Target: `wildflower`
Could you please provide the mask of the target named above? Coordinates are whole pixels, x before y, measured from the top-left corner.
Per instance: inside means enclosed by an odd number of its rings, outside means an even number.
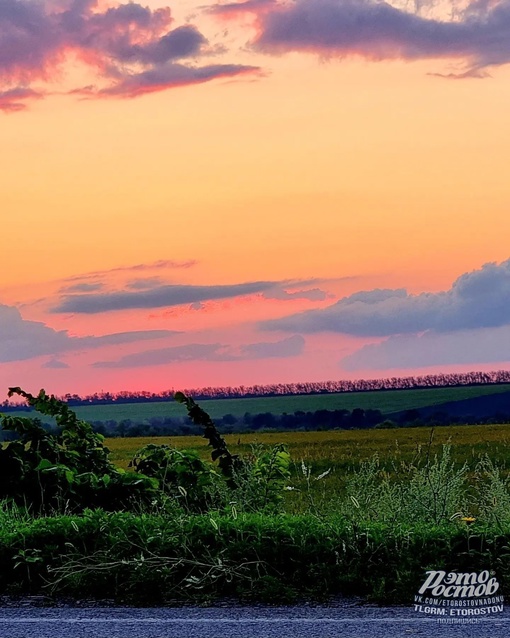
[[[471,524],[477,519],[471,516],[465,516],[459,519],[467,524]]]

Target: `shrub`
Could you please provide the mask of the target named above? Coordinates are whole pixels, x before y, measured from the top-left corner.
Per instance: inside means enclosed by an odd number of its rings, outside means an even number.
[[[89,423],[78,419],[75,413],[53,396],[47,396],[43,389],[36,397],[18,388],[11,388],[8,395],[19,394],[41,414],[55,418],[59,431],[55,434],[44,429],[39,419],[14,416],[1,416],[1,428],[16,433],[17,438],[0,447],[0,498],[10,500],[17,504],[26,506],[36,513],[56,511],[78,511],[91,506],[113,509],[129,508],[135,502],[146,503],[153,499],[157,489],[157,481],[141,474],[127,473],[117,469],[109,459],[109,450],[104,446],[102,435],[95,433]]]
[[[157,479],[161,490],[167,495],[178,500],[184,509],[192,511],[206,511],[215,506],[213,495],[216,485],[221,478],[211,465],[202,461],[196,452],[189,450],[178,450],[168,445],[161,445],[149,444],[137,452],[129,466],[134,468],[135,472]]]
[[[94,431],[90,424],[78,418],[66,404],[41,390],[36,397],[19,388],[10,388],[9,395],[20,395],[39,413],[56,419],[57,429],[50,431],[44,428],[39,419],[15,416],[0,416],[2,429],[13,433],[18,437],[0,447],[0,499],[11,499],[14,503],[26,506],[35,513],[62,512],[78,512],[91,506],[112,510],[147,508],[154,503],[168,506],[168,498],[188,511],[203,512],[212,509],[238,508],[252,511],[276,506],[281,503],[284,486],[289,476],[289,454],[282,445],[243,459],[231,454],[208,414],[190,398],[178,392],[175,399],[185,404],[194,423],[204,428],[204,435],[212,448],[211,459],[218,462],[219,474],[212,464],[204,463],[194,451],[180,451],[169,446],[148,445],[137,453],[130,464],[134,471],[126,472],[117,468],[111,461],[102,435]]]

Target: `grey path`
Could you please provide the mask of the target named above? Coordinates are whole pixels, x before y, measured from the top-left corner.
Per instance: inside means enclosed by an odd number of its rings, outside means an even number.
[[[498,615],[472,624],[440,625],[435,619],[419,614],[408,608],[386,608],[344,605],[340,607],[269,607],[139,609],[131,608],[0,608],[0,638],[306,638],[362,638],[443,637],[510,638],[510,608]]]

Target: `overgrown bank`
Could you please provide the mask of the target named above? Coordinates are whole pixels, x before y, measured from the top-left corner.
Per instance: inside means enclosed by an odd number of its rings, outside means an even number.
[[[79,516],[60,516],[13,522],[4,512],[0,548],[0,588],[3,593],[14,594],[24,593],[112,599],[119,603],[158,605],[190,601],[212,602],[221,597],[235,597],[243,601],[259,601],[269,603],[289,603],[301,598],[324,600],[338,594],[366,596],[377,602],[410,604],[423,579],[425,570],[441,568],[469,572],[494,569],[501,584],[500,594],[510,594],[510,529],[469,528],[466,524],[398,526],[378,523],[351,524],[342,517],[318,518],[310,515],[297,517],[242,514],[238,516],[203,515],[174,517],[91,511]]]

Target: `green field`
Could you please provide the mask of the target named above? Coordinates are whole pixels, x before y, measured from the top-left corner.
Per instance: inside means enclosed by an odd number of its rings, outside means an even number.
[[[287,510],[300,512],[307,509],[308,490],[301,468],[302,461],[311,469],[311,488],[314,498],[319,498],[324,505],[337,499],[353,469],[359,469],[361,463],[379,456],[381,470],[394,475],[401,472],[402,467],[411,463],[423,463],[427,456],[440,455],[445,444],[451,443],[453,460],[457,468],[466,462],[472,475],[478,463],[486,454],[506,471],[510,468],[510,424],[496,425],[456,426],[432,428],[403,428],[387,430],[341,430],[336,431],[236,434],[224,436],[230,450],[237,454],[250,454],[253,444],[266,446],[283,443],[287,446],[293,460],[291,485],[297,488],[297,492],[290,492],[287,496]],[[129,461],[137,450],[149,443],[166,444],[182,449],[193,449],[198,451],[203,459],[210,460],[210,449],[203,438],[199,436],[115,438],[105,440],[112,453],[111,459],[120,467],[127,468]],[[330,468],[327,478],[317,483],[314,478]]]
[[[199,401],[203,408],[214,418],[222,417],[227,414],[242,416],[247,412],[253,414],[269,412],[274,414],[293,413],[297,411],[337,410],[342,409],[351,410],[355,408],[376,409],[386,414],[399,411],[438,405],[443,403],[510,391],[510,384],[495,385],[436,388],[413,390],[390,390],[369,392],[248,398],[238,399],[216,399]],[[168,417],[185,416],[185,410],[182,405],[172,402],[160,402],[82,406],[74,408],[79,417],[88,421],[121,421],[127,418],[134,422],[142,422],[153,417]]]
[[[377,453],[383,462],[403,461],[408,462],[414,458],[420,445],[422,449],[428,445],[432,428],[420,427],[383,430],[343,430],[312,432],[253,433],[224,435],[230,450],[236,454],[249,453],[253,444],[272,445],[283,442],[288,448],[294,461],[311,463],[314,468],[321,471],[326,467],[331,467],[342,473]],[[496,425],[478,425],[439,427],[434,429],[431,450],[433,454],[439,452],[443,444],[450,441],[454,449],[456,459],[460,462],[477,460],[486,452],[496,461],[510,464],[510,424]],[[137,450],[149,443],[168,444],[179,449],[196,449],[205,460],[209,458],[210,451],[204,438],[200,436],[178,436],[174,437],[139,437],[106,439],[106,444],[112,453],[111,460],[124,469]]]

